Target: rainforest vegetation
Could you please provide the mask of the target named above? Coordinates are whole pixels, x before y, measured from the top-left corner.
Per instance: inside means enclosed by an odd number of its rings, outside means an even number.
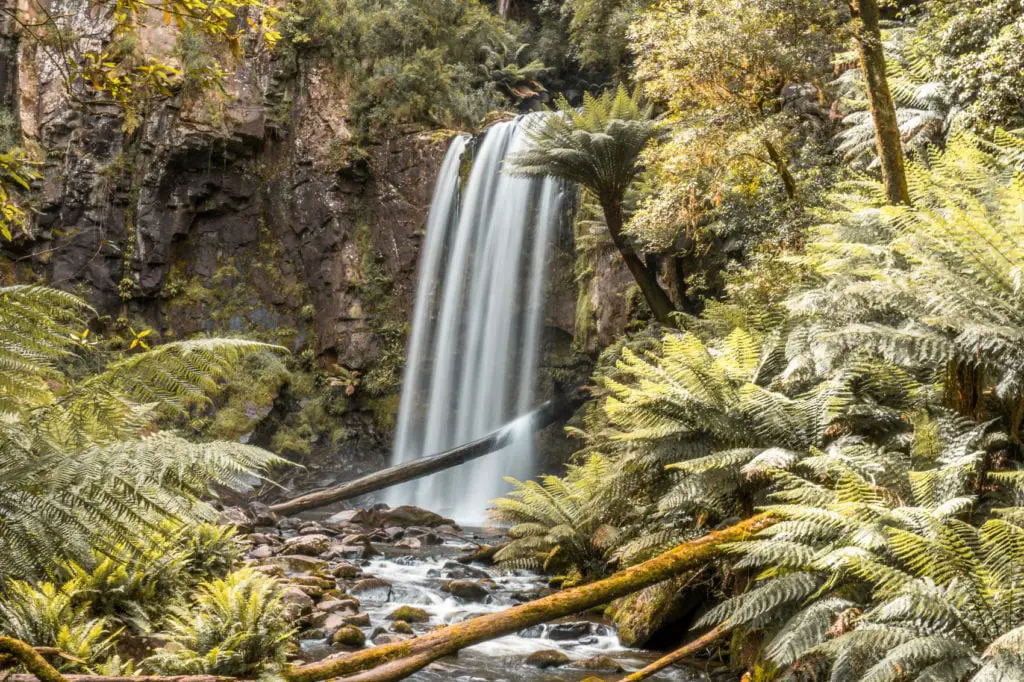
[[[388,327],[380,364],[364,376],[347,368],[312,333],[272,337],[212,323],[184,341],[158,331],[162,313],[142,306],[130,265],[144,247],[127,212],[118,306],[102,310],[87,289],[68,290],[34,249],[54,194],[43,170],[54,157],[18,114],[20,62],[6,65],[0,131],[0,666],[55,682],[66,674],[263,677],[298,680],[399,680],[464,646],[588,609],[613,621],[622,643],[658,647],[666,657],[622,679],[640,680],[684,659],[714,663],[722,680],[1024,681],[1024,3],[1014,0],[132,0],[31,0],[2,6],[6,58],[30,52],[80,121],[99,112],[126,137],[126,159],[155,147],[154,112],[212,103],[230,113],[240,71],[267,69],[261,105],[271,126],[294,126],[296,92],[329,77],[346,100],[346,142],[330,150],[334,178],[366,173],[373,146],[401,128],[445,138],[529,111],[544,110],[504,173],[559,178],[572,196],[572,261],[560,285],[579,287],[573,348],[590,364],[583,405],[565,427],[575,452],[551,474],[509,484],[489,513],[510,537],[491,552],[496,570],[532,570],[558,591],[530,605],[367,649],[356,626],[356,653],[302,665],[297,659],[302,597],[351,598],[327,575],[289,586],[283,572],[252,563],[251,525],[226,510],[296,469],[290,461],[309,454],[315,431],[364,399],[381,428],[391,427],[407,326]],[[597,349],[584,307],[603,246],[622,268],[628,321]],[[258,393],[288,393],[295,405],[276,434],[250,446]],[[378,260],[356,254],[371,303],[389,297]],[[337,426],[328,428],[332,446],[349,436]],[[299,318],[312,321],[320,312],[307,303]],[[87,125],[70,144],[89,145]],[[252,173],[269,183],[270,162]]]

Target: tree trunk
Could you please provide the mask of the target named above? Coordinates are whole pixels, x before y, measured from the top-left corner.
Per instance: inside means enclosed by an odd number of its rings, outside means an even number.
[[[655,318],[663,325],[671,325],[670,313],[675,312],[670,298],[657,281],[656,272],[646,266],[627,242],[622,234],[623,220],[621,205],[618,201],[601,201],[605,221],[614,243],[639,287]]]
[[[788,165],[776,148],[768,139],[762,140],[771,161],[782,179],[787,196],[791,202],[798,202],[798,194],[796,182],[788,168]]]
[[[854,18],[855,34],[859,48],[861,65],[866,85],[870,109],[875,126],[876,142],[887,200],[891,204],[910,204],[909,190],[905,171],[901,137],[899,130],[895,107],[889,87],[886,72],[886,64],[879,23],[880,19],[877,0],[847,0]]]
[[[435,630],[413,639],[362,650],[336,658],[295,667],[285,672],[284,677],[291,682],[317,682],[341,676],[347,682],[390,682],[403,679],[442,657],[455,653],[461,649],[532,626],[599,606],[698,567],[719,555],[721,545],[742,540],[774,523],[775,519],[767,514],[761,514],[677,547],[654,558],[593,583],[573,588],[499,612],[487,614]]]
[[[324,490],[314,492],[270,506],[271,511],[280,514],[292,514],[306,510],[325,506],[329,504],[386,488],[438,472],[497,451],[509,444],[515,433],[510,423],[479,439],[445,452],[397,465]],[[582,401],[579,397],[557,401],[548,401],[527,416],[531,421],[531,431],[536,431],[572,414]]]
[[[620,682],[639,682],[646,679],[652,675],[710,645],[729,629],[722,623],[700,637],[692,641],[641,669],[623,678]]]

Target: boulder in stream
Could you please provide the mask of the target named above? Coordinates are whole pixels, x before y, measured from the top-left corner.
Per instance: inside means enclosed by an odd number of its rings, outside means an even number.
[[[291,586],[284,589],[281,596],[281,601],[285,615],[288,620],[296,620],[312,613],[314,608],[314,603],[313,599],[296,586]]]
[[[331,538],[326,535],[316,533],[311,534],[302,535],[286,540],[284,544],[283,552],[290,554],[317,557],[328,550],[331,545]]]
[[[359,628],[351,625],[347,625],[337,630],[331,637],[332,644],[339,646],[354,648],[362,648],[365,644],[366,638],[364,632]]]
[[[625,668],[616,660],[610,656],[606,655],[598,655],[590,658],[577,661],[572,664],[572,668],[589,671],[619,673],[624,672]]]
[[[385,619],[395,621],[400,620],[409,623],[424,623],[429,621],[429,615],[424,609],[409,605],[401,605],[385,617]]]
[[[466,601],[481,602],[485,601],[489,596],[490,592],[482,583],[472,580],[452,580],[445,584],[444,589],[455,597]]]
[[[392,509],[384,510],[379,513],[377,524],[384,527],[400,527],[407,528],[411,526],[419,526],[430,528],[445,525],[457,527],[453,521],[428,510],[410,505],[403,505]]]
[[[411,625],[407,622],[403,620],[395,620],[392,624],[391,628],[393,632],[401,634],[414,635],[414,631]]]
[[[524,661],[525,665],[531,666],[543,669],[563,666],[568,664],[572,661],[566,654],[559,650],[555,649],[542,650],[531,653]]]

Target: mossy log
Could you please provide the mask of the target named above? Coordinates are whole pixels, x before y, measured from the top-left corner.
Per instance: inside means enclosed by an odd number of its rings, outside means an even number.
[[[280,514],[293,514],[383,489],[432,474],[464,463],[504,448],[512,441],[516,433],[513,424],[508,424],[477,440],[438,454],[421,458],[385,469],[327,489],[310,493],[270,506],[271,511]],[[529,418],[531,432],[541,429],[560,419],[568,418],[582,402],[579,397],[547,402],[522,419]]]
[[[332,678],[342,678],[347,682],[389,682],[403,679],[441,658],[455,653],[461,649],[533,626],[599,606],[702,565],[719,555],[721,545],[742,540],[774,523],[775,519],[765,513],[677,547],[656,557],[596,582],[567,590],[524,604],[437,629],[414,639],[393,643],[291,668],[283,674],[289,682],[318,682]]]
[[[153,676],[117,676],[78,674],[64,675],[57,670],[43,657],[43,653],[62,655],[60,652],[48,647],[35,648],[20,640],[8,637],[0,636],[0,656],[8,661],[25,669],[28,674],[10,674],[3,676],[4,682],[229,682],[235,678],[211,675]]]

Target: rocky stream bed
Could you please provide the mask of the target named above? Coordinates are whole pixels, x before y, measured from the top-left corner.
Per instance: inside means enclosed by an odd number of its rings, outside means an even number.
[[[523,570],[502,570],[489,564],[485,548],[502,542],[501,529],[463,529],[435,513],[414,507],[357,509],[328,514],[278,518],[258,503],[247,513],[235,507],[224,511],[223,521],[235,525],[250,545],[246,556],[258,569],[287,580],[283,606],[300,631],[300,657],[310,661],[412,637],[441,625],[457,622],[534,599],[551,592],[542,576]],[[621,647],[613,627],[597,616],[571,618],[531,628],[463,650],[457,656],[443,659],[409,678],[415,682],[438,682],[446,680],[493,682],[542,681],[574,682],[594,677],[610,682],[651,662],[658,654]],[[700,672],[676,667],[649,678],[662,682],[687,682],[706,679]]]

